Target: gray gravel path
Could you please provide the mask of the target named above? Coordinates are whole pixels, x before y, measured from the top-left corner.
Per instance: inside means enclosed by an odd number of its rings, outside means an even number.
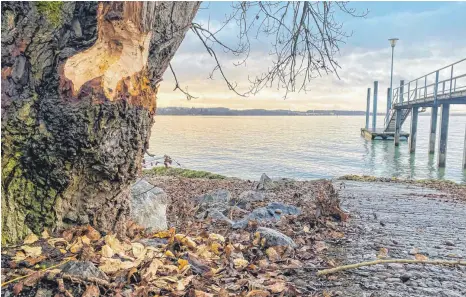
[[[466,257],[466,203],[452,200],[444,193],[434,190],[404,184],[356,182],[347,181],[340,194],[343,208],[348,210],[352,217],[349,223],[347,241],[333,245],[328,253],[342,260],[345,265],[375,259],[380,248],[384,247],[389,250],[389,258],[414,258],[413,254],[417,252],[425,255],[432,259],[453,260]],[[433,296],[438,297],[447,296],[466,297],[466,266],[453,267],[407,264],[387,264],[366,267],[339,273],[336,280],[323,282],[320,286],[341,296],[369,296],[373,297],[398,296]]]

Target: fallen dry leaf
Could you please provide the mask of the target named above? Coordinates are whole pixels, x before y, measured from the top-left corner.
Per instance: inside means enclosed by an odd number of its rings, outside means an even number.
[[[32,233],[28,235],[27,235],[25,239],[24,240],[24,244],[29,245],[27,244],[32,244],[34,243],[39,239],[38,236],[33,233]]]
[[[37,257],[41,255],[42,251],[42,247],[32,247],[25,245],[26,246],[22,246],[21,248],[24,253],[26,257]]]
[[[50,238],[47,242],[50,246],[57,247],[65,247],[65,249],[68,245],[68,241],[67,241],[63,238]]]
[[[327,249],[327,247],[325,243],[326,242],[320,241],[316,241],[315,244],[315,248],[317,253],[319,253]]]
[[[164,264],[159,260],[154,258],[148,268],[144,271],[143,278],[144,280],[149,281],[155,278],[157,273],[158,268]]]
[[[211,297],[215,296],[213,294],[198,290],[195,290],[194,292],[194,296],[197,297]]]
[[[103,247],[102,245],[102,248],[101,252],[102,256],[108,258],[112,258],[114,254],[114,252],[110,246],[108,245],[104,245]]]
[[[37,282],[43,277],[44,273],[43,271],[38,271],[28,276],[23,282],[24,285],[30,287],[36,286]]]
[[[236,269],[242,269],[246,267],[250,263],[246,260],[241,258],[237,258],[236,260],[235,258],[233,262]]]
[[[174,238],[179,242],[185,246],[186,246],[193,249],[196,248],[197,245],[193,239],[186,235],[182,234],[175,234]]]
[[[426,261],[430,259],[426,256],[422,254],[415,254],[415,259],[421,261]]]
[[[382,259],[387,258],[388,256],[388,249],[384,247],[382,247],[381,249],[380,247],[379,254],[378,252],[377,258]]]
[[[75,254],[80,252],[82,250],[83,246],[83,244],[81,238],[79,238],[70,246],[69,250],[70,252]]]
[[[116,235],[106,235],[104,239],[106,244],[111,247],[114,253],[117,253],[124,252],[124,247],[116,237]]]
[[[131,243],[133,256],[137,258],[139,258],[143,255],[145,248],[143,244],[139,243]]]
[[[181,271],[188,265],[189,265],[189,262],[186,260],[182,259],[178,259],[178,270]]]
[[[275,284],[271,285],[270,285],[266,288],[271,291],[273,293],[279,293],[283,292],[286,288],[286,286],[285,282],[276,282]]]
[[[229,294],[227,290],[223,288],[222,287],[218,293],[218,297],[229,297]]]
[[[271,294],[267,291],[259,290],[253,290],[249,292],[246,296],[247,297],[269,297],[270,295]]]
[[[86,228],[86,236],[92,241],[96,241],[100,239],[101,237],[100,233],[95,229],[91,226],[89,224]]]
[[[86,290],[83,294],[82,297],[99,297],[100,295],[100,291],[98,287],[94,285],[91,285],[87,286]]]
[[[45,230],[41,233],[41,237],[44,239],[46,239],[50,238],[50,235],[48,231],[46,230],[48,229],[43,229]]]
[[[99,267],[103,272],[111,274],[120,271],[120,270],[124,270],[132,268],[135,264],[134,262],[128,261],[122,261],[119,259],[104,258],[103,262]]]
[[[214,240],[222,242],[222,243],[225,242],[225,238],[222,235],[214,233],[210,233],[209,235],[209,239],[212,240]]]
[[[15,284],[13,288],[13,294],[16,296],[20,294],[23,289],[23,282],[18,282],[20,283]]]
[[[280,256],[277,252],[273,247],[271,247],[266,250],[266,253],[270,261],[275,262],[280,260]]]
[[[91,244],[91,240],[85,235],[80,238],[83,244],[89,245]]]

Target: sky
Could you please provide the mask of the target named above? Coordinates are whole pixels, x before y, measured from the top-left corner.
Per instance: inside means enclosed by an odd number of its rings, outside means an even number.
[[[333,74],[315,78],[309,84],[310,91],[290,93],[283,99],[284,91],[273,88],[264,89],[254,96],[242,97],[229,90],[221,76],[217,72],[212,79],[208,77],[215,65],[213,59],[209,56],[198,37],[190,30],[171,62],[181,87],[188,90],[196,99],[187,100],[185,95],[179,91],[174,91],[175,81],[170,69],[165,72],[158,94],[158,107],[178,106],[183,107],[226,107],[234,109],[250,109],[254,108],[299,110],[303,111],[313,109],[365,110],[367,88],[373,88],[373,81],[379,81],[378,102],[378,112],[385,112],[387,92],[390,80],[391,49],[388,38],[396,37],[400,39],[395,48],[393,86],[398,86],[401,79],[409,81],[460,60],[466,57],[466,2],[350,2],[347,6],[360,12],[369,11],[365,18],[353,18],[341,13],[335,16],[336,20],[342,23],[344,31],[353,33],[340,47],[340,52],[335,56],[341,68],[338,72],[340,78]],[[245,65],[235,67],[233,63],[238,61],[234,56],[219,53],[220,62],[229,78],[237,83],[240,90],[245,90],[249,86],[248,76],[266,69],[271,65],[272,61],[268,53],[271,47],[268,41],[259,37],[258,41],[253,40],[250,55]],[[204,2],[194,21],[203,24],[209,22],[214,27],[219,25],[231,10],[230,2]],[[219,36],[226,42],[237,40],[236,26],[232,24],[226,27]],[[466,109],[456,106],[451,111],[462,111]],[[449,73],[441,73],[441,78],[449,75]],[[466,60],[462,66],[466,71]],[[461,69],[457,68],[455,74]]]

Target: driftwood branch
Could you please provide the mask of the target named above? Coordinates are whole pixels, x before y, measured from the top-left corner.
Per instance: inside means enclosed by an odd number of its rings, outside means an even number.
[[[404,259],[387,259],[385,260],[379,260],[364,262],[336,267],[334,268],[321,270],[317,272],[318,276],[336,273],[337,272],[361,267],[366,266],[389,263],[395,263],[418,264],[441,265],[461,265],[466,266],[466,261],[460,261],[462,260],[454,261],[432,260],[426,260]]]

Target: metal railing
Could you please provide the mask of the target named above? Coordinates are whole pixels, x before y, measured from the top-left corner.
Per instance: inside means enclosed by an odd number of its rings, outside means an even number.
[[[391,108],[385,119],[386,126],[388,126],[394,113],[394,107],[399,104],[421,103],[434,100],[434,104],[436,104],[439,97],[442,99],[448,99],[454,97],[459,92],[466,91],[466,58],[436,70],[418,78],[402,84],[393,90],[391,94],[392,98],[391,103]],[[449,69],[449,78],[443,80],[439,80],[439,75],[442,70]],[[461,63],[463,73],[459,75],[454,75],[454,68],[458,69]],[[435,82],[428,84],[428,81],[433,81]],[[435,79],[431,78],[435,75]]]

